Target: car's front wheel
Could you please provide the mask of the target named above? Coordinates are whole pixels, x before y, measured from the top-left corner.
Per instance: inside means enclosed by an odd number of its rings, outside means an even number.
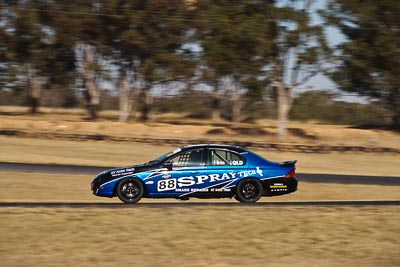
[[[130,204],[136,203],[137,202],[143,197],[144,193],[144,187],[142,183],[137,179],[131,178],[127,178],[120,181],[117,187],[117,195],[119,199],[125,203]]]
[[[256,179],[245,179],[241,181],[237,184],[236,191],[235,199],[241,202],[246,203],[253,203],[257,201],[261,198],[262,194],[262,185],[260,181]]]

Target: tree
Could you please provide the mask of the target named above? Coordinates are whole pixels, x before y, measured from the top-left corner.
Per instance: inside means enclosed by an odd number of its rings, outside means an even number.
[[[374,103],[361,104],[359,103],[351,103],[342,101],[335,99],[335,94],[328,91],[307,91],[300,94],[294,99],[293,106],[290,115],[292,119],[304,121],[310,120],[338,124],[357,125],[357,127],[370,127],[371,125],[380,126],[382,125],[383,115],[380,108]]]
[[[192,75],[193,63],[190,57],[183,47],[186,41],[186,37],[191,28],[190,21],[186,19],[191,16],[190,7],[183,1],[157,0],[124,2],[110,0],[99,2],[98,13],[105,14],[98,16],[98,25],[103,30],[104,45],[111,48],[107,52],[119,70],[119,83],[121,98],[121,113],[120,120],[127,120],[136,100],[141,109],[141,121],[148,121],[152,103],[152,98],[149,91],[155,86],[172,81],[182,80]]]
[[[27,98],[27,102],[31,108],[31,113],[36,113],[40,102],[41,93],[44,88],[47,79],[44,75],[46,57],[50,52],[51,47],[45,40],[46,33],[43,31],[44,25],[37,13],[26,9],[30,7],[30,3],[21,3],[14,5],[12,4],[3,6],[3,13],[9,14],[7,19],[6,34],[2,34],[7,42],[5,49],[9,53],[3,53],[7,60],[5,63],[10,69],[16,66],[20,75],[24,77]]]
[[[58,62],[64,62],[72,65],[71,71],[75,71],[73,77],[70,77],[70,81],[81,85],[88,120],[95,120],[97,117],[97,111],[100,105],[100,99],[101,89],[100,84],[103,80],[103,74],[102,70],[104,59],[102,45],[103,36],[101,30],[98,26],[98,12],[97,7],[101,1],[83,1],[74,0],[68,1],[68,4],[61,0],[56,0],[50,4],[46,8],[50,15],[54,31],[54,36],[58,42],[59,50],[64,52],[64,56],[60,55]]]
[[[40,103],[40,100],[43,90],[51,88],[50,84],[60,85],[63,87],[70,82],[69,75],[73,67],[73,53],[68,53],[68,48],[65,47],[63,41],[57,38],[52,13],[48,1],[11,1],[1,5],[1,12],[6,15],[3,21],[1,32],[1,37],[4,41],[1,56],[4,61],[2,65],[13,72],[10,76],[14,81],[7,82],[11,88],[18,89],[20,81],[24,81],[26,90],[27,102],[31,108],[31,112],[35,113]]]
[[[328,91],[308,91],[302,93],[295,98],[293,102],[293,107],[291,111],[291,118],[298,120],[311,120],[326,121],[328,109],[329,105],[332,105],[334,96],[334,94]],[[338,113],[337,111],[332,113]]]
[[[243,90],[247,80],[261,75],[263,65],[267,59],[272,44],[271,40],[275,37],[270,25],[268,12],[275,7],[269,1],[234,1],[200,1],[197,6],[199,15],[198,18],[197,32],[200,44],[202,49],[201,62],[203,66],[204,79],[213,87],[213,99],[211,99],[214,119],[220,119],[220,113],[221,103],[225,95],[230,97],[232,108],[231,112],[232,121],[240,121]]]
[[[297,87],[305,83],[319,73],[323,72],[328,66],[327,64],[331,51],[328,45],[321,25],[311,25],[310,18],[312,0],[287,1],[288,4],[277,6],[275,11],[271,14],[272,20],[275,25],[278,37],[274,39],[274,45],[272,51],[273,60],[267,64],[269,72],[267,75],[267,79],[276,92],[277,99],[278,117],[278,137],[283,138],[286,134],[286,126],[289,114],[293,101],[293,95]]]
[[[371,0],[362,2],[354,0],[333,0],[329,2],[328,10],[324,13],[329,24],[339,28],[348,40],[340,46],[340,53],[338,57],[339,64],[333,71],[329,72],[330,77],[339,85],[340,89],[350,92],[355,92],[361,95],[366,96],[380,100],[392,117],[392,124],[393,129],[400,130],[400,21],[400,6],[398,2],[389,0],[373,1]]]
[[[121,120],[127,120],[136,98],[142,110],[142,120],[147,120],[151,105],[150,89],[160,84],[191,76],[192,62],[183,46],[186,41],[190,27],[186,17],[191,15],[191,2],[163,0],[159,1],[149,0],[124,1],[110,0],[98,0],[86,1],[70,0],[67,4],[62,0],[48,1],[41,0],[37,1],[19,1],[1,4],[1,9],[11,12],[11,25],[7,30],[12,30],[11,41],[6,43],[7,47],[0,51],[2,58],[6,56],[2,51],[9,51],[13,58],[7,57],[10,65],[25,65],[30,74],[24,77],[34,79],[46,74],[48,86],[61,80],[67,83],[66,75],[60,76],[61,72],[68,73],[77,69],[83,84],[89,117],[95,118],[99,99],[99,81],[103,78],[99,66],[103,64],[116,66],[111,71],[119,73],[119,84],[121,96]],[[2,40],[8,38],[7,32],[2,27],[0,34]],[[69,78],[70,82],[79,81],[79,76],[75,76]],[[36,87],[42,83],[28,82]],[[33,93],[31,99],[41,94]]]

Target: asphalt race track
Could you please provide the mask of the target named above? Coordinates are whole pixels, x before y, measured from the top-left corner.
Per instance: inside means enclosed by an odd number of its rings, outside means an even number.
[[[102,171],[113,167],[83,166],[72,165],[40,164],[16,163],[0,162],[0,171],[24,172],[27,173],[39,173],[62,174],[81,174],[94,176]],[[377,185],[400,185],[400,177],[374,176],[349,175],[327,174],[314,174],[296,173],[298,179],[303,182],[320,183],[358,184]]]
[[[346,206],[400,206],[400,201],[318,201],[296,202],[259,202],[250,204],[246,204],[237,202],[215,202],[187,202],[185,203],[181,202],[175,203],[171,202],[149,203],[126,204],[120,203],[81,203],[77,202],[73,203],[61,202],[0,202],[0,207],[16,207],[39,208],[136,208],[143,207],[152,208],[175,207],[205,207],[239,207],[243,206],[256,207],[292,206],[325,206],[329,207]]]
[[[190,206],[194,207],[209,206],[232,207],[248,206],[257,207],[290,206],[324,206],[328,207],[347,206],[400,206],[400,201],[385,201],[377,200],[375,201],[319,201],[289,202],[259,202],[252,204],[247,204],[232,202],[223,202],[219,201],[213,202],[178,202],[140,203],[133,205],[129,205],[121,203],[109,203],[57,202],[0,202],[0,207],[9,207],[38,208],[42,207],[47,208],[124,208],[147,207],[151,208],[170,207],[186,207]],[[112,168],[112,167],[85,166],[67,165],[17,163],[0,162],[0,171],[6,171],[30,173],[70,174],[81,174],[94,176],[104,170]],[[313,174],[297,173],[298,180],[303,182],[320,183],[358,184],[400,186],[400,177],[374,176],[347,175],[327,174]]]

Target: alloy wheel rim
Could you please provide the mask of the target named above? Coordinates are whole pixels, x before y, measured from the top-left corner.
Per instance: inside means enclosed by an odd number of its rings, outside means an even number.
[[[255,185],[251,183],[248,183],[243,186],[242,191],[244,198],[248,199],[248,200],[252,199],[256,196],[257,192],[257,189]]]

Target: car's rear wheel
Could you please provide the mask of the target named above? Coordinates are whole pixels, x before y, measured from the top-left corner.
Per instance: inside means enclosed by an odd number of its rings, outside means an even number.
[[[241,202],[246,203],[253,203],[257,201],[261,198],[262,194],[262,185],[260,181],[256,179],[245,179],[241,181],[240,181],[236,188],[236,192],[235,199]]]
[[[142,183],[137,179],[130,178],[126,178],[126,179],[121,180],[117,186],[117,195],[119,199],[125,203],[130,204],[136,203],[137,202],[143,197],[144,193],[144,187]]]

